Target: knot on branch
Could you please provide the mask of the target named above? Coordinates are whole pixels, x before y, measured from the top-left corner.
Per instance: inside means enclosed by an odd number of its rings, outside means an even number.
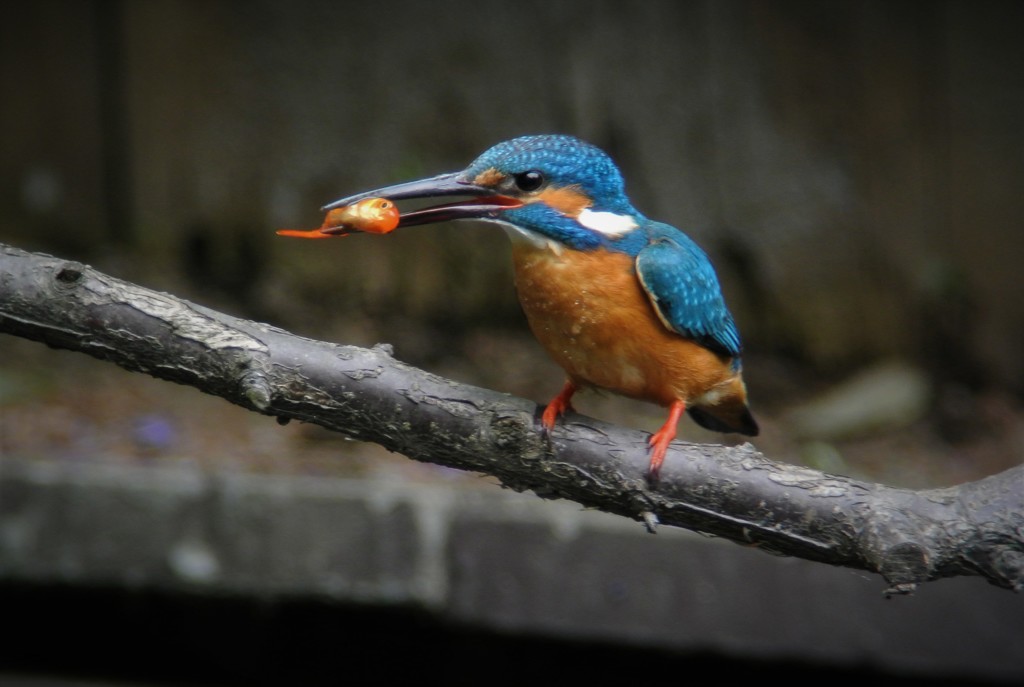
[[[265,373],[258,369],[250,368],[239,378],[239,383],[245,397],[256,409],[262,412],[268,410],[272,401],[272,388]]]
[[[964,558],[973,570],[985,576],[991,584],[1018,592],[1024,591],[1024,549],[1019,538],[993,537],[982,537],[978,545],[965,553]]]
[[[1016,550],[1004,550],[995,556],[991,570],[1004,581],[1006,587],[1016,592],[1024,592],[1024,552]]]
[[[82,271],[76,267],[69,267],[71,266],[60,269],[56,274],[55,278],[60,284],[70,286],[77,284],[81,279],[83,275]]]
[[[504,455],[510,460],[524,460],[533,461],[543,456],[545,452],[545,445],[541,434],[534,427],[533,418],[528,414],[520,412],[493,412],[488,427],[488,440]]]
[[[884,592],[887,596],[909,594],[915,590],[917,583],[927,581],[929,569],[929,555],[925,548],[913,542],[904,542],[884,550],[881,554],[878,571],[891,586]]]

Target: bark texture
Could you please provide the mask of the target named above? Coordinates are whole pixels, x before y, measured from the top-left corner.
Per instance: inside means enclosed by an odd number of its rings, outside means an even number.
[[[769,460],[750,445],[736,447],[675,443],[670,449],[658,484],[647,483],[647,434],[571,414],[548,436],[541,433],[537,420],[541,409],[533,402],[444,379],[394,360],[388,345],[367,349],[308,340],[268,325],[240,319],[103,274],[85,265],[0,244],[0,332],[37,340],[51,346],[80,351],[128,369],[197,388],[258,413],[314,423],[359,440],[371,441],[414,459],[494,475],[508,488],[533,491],[542,498],[561,498],[644,522],[651,530],[658,522],[719,536],[780,554],[880,573],[888,583],[887,593],[909,593],[921,582],[961,575],[978,575],[998,586],[1019,591],[1024,585],[1024,465],[978,481],[943,489],[909,490],[868,483]]]

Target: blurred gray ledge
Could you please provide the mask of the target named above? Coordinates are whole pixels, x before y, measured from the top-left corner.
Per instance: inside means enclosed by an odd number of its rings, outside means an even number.
[[[372,605],[425,607],[442,618],[475,626],[571,639],[591,639],[747,658],[801,660],[925,676],[1024,681],[1024,599],[973,577],[927,584],[911,597],[885,600],[881,577],[776,556],[667,527],[652,537],[638,524],[562,501],[552,502],[495,488],[353,479],[212,474],[186,469],[134,468],[0,460],[0,580],[122,585],[173,591],[323,597]]]

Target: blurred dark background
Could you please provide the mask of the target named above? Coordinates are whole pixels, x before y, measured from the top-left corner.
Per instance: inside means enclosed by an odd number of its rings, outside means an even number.
[[[1018,465],[1023,445],[1024,235],[1024,4],[1016,1],[540,2],[499,3],[44,0],[9,5],[0,26],[0,241],[89,263],[111,274],[307,336],[360,345],[390,342],[399,359],[463,381],[545,401],[561,386],[561,374],[531,339],[514,297],[506,236],[493,227],[458,224],[314,243],[281,239],[274,228],[319,226],[321,204],[359,190],[461,168],[492,143],[524,133],[571,133],[601,146],[617,159],[637,208],[690,233],[712,256],[745,342],[747,386],[765,432],[755,443],[771,457],[905,486],[946,486]],[[85,461],[185,460],[242,471],[326,473],[404,460],[333,441],[311,429],[270,427],[225,404],[8,337],[0,341],[0,456]],[[650,430],[661,424],[661,409],[590,395],[577,405],[584,412]],[[730,442],[687,425],[684,436]]]
[[[525,133],[566,132],[606,148],[621,165],[636,206],[689,232],[711,253],[745,340],[753,406],[770,416],[882,361],[910,367],[911,388],[924,390],[895,415],[914,421],[927,414],[944,440],[991,434],[1024,391],[1022,258],[1024,254],[1024,51],[1018,37],[1024,10],[1019,2],[568,2],[476,3],[443,7],[428,3],[47,1],[12,5],[0,30],[0,237],[16,246],[82,259],[119,276],[310,335],[359,345],[389,340],[402,360],[543,401],[557,388],[560,373],[529,340],[511,285],[506,238],[494,228],[461,224],[314,245],[280,239],[273,228],[318,226],[322,203],[358,190],[462,167],[491,143]],[[863,432],[856,419],[836,431],[797,421],[800,431],[826,439]]]

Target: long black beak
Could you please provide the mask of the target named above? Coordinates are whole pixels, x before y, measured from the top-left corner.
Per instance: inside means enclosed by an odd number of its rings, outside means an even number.
[[[496,219],[502,211],[521,206],[521,202],[511,197],[498,194],[494,190],[474,184],[463,179],[460,173],[448,173],[426,179],[408,182],[364,192],[334,201],[324,206],[323,211],[345,206],[367,198],[380,197],[396,200],[453,196],[468,196],[468,199],[420,209],[402,213],[398,227],[412,226],[459,219]]]

